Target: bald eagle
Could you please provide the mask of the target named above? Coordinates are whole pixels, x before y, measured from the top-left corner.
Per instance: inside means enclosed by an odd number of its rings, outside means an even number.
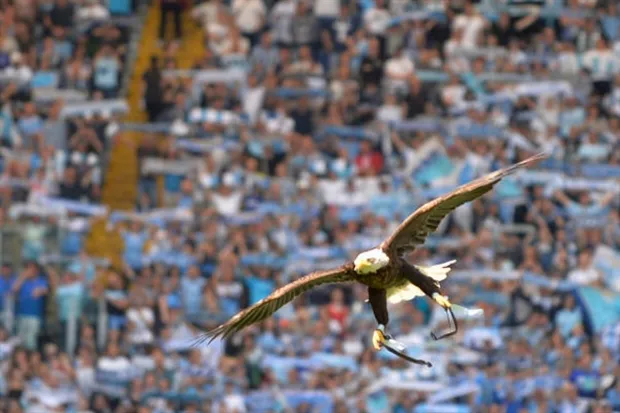
[[[226,338],[248,326],[266,319],[283,306],[301,294],[317,286],[329,283],[358,282],[368,287],[368,298],[378,325],[372,336],[373,347],[378,351],[382,347],[415,363],[430,365],[430,363],[414,359],[404,354],[402,346],[387,334],[386,329],[389,320],[387,304],[425,296],[429,297],[444,309],[452,324],[451,331],[441,336],[432,335],[435,340],[457,333],[458,327],[452,308],[453,304],[441,293],[440,284],[447,276],[454,261],[428,267],[411,264],[405,260],[404,255],[424,243],[426,237],[437,229],[442,219],[459,206],[476,199],[488,192],[501,180],[518,169],[529,166],[547,157],[545,154],[538,154],[514,165],[494,172],[459,187],[454,190],[423,205],[413,213],[386,239],[376,248],[360,253],[353,261],[334,269],[315,272],[300,278],[278,289],[265,298],[235,315],[230,320],[216,328],[201,335],[197,342],[211,341],[218,337]]]

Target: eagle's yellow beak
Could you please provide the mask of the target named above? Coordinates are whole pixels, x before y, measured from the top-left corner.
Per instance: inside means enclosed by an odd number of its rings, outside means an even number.
[[[374,259],[362,258],[355,260],[354,265],[354,269],[357,273],[361,274],[369,272],[373,271],[372,270],[371,268],[375,261]]]
[[[363,272],[364,269],[368,266],[368,262],[365,260],[356,260],[354,264],[354,271],[358,273]]]

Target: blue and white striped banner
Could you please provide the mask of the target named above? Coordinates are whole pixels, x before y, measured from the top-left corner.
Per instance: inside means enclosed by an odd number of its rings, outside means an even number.
[[[236,125],[241,124],[242,116],[232,111],[224,110],[207,109],[199,108],[190,109],[188,116],[188,121],[192,123],[211,123],[219,125]]]

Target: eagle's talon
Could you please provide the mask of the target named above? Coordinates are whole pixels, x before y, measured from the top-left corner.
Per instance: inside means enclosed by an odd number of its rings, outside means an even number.
[[[377,351],[381,350],[383,344],[387,339],[387,338],[382,328],[377,328],[373,333],[372,339],[372,343],[375,350]]]
[[[439,305],[446,309],[450,308],[451,304],[447,297],[444,296],[438,293],[433,293],[432,297]]]

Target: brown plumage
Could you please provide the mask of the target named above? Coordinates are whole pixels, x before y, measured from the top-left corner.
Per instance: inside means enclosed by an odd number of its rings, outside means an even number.
[[[212,340],[219,336],[225,338],[236,332],[250,325],[264,320],[270,316],[283,306],[311,288],[328,283],[335,283],[351,281],[355,280],[355,274],[352,263],[348,263],[340,267],[330,270],[313,272],[294,281],[276,290],[266,298],[261,300],[232,317],[228,322],[206,333],[200,337],[200,342],[209,339]]]
[[[448,310],[450,305],[445,297],[434,297],[435,293],[439,293],[439,281],[445,277],[434,275],[424,271],[425,267],[420,267],[407,263],[403,258],[403,254],[423,244],[427,236],[436,230],[443,218],[456,208],[481,196],[488,192],[505,177],[519,169],[533,164],[545,158],[546,154],[539,154],[516,164],[489,174],[459,187],[454,190],[423,205],[413,213],[380,245],[379,249],[360,254],[354,263],[350,262],[338,268],[331,270],[315,272],[300,278],[278,289],[264,299],[237,314],[224,324],[202,335],[198,341],[212,340],[218,337],[225,338],[252,324],[265,320],[283,306],[307,290],[323,284],[356,281],[368,286],[370,302],[379,324],[386,325],[388,321],[387,308],[387,296],[392,288],[418,288],[419,293],[414,295],[426,295],[434,299]],[[364,268],[357,271],[357,261],[365,254],[370,257],[361,259]],[[381,259],[386,260],[377,267],[376,262]]]
[[[392,235],[381,244],[381,248],[399,253],[406,251],[412,251],[417,246],[423,244],[427,236],[435,231],[443,219],[458,206],[474,200],[488,192],[505,177],[515,172],[519,169],[545,159],[548,155],[541,153],[511,166],[496,171],[461,186],[449,193],[439,197],[423,205],[402,222]]]

